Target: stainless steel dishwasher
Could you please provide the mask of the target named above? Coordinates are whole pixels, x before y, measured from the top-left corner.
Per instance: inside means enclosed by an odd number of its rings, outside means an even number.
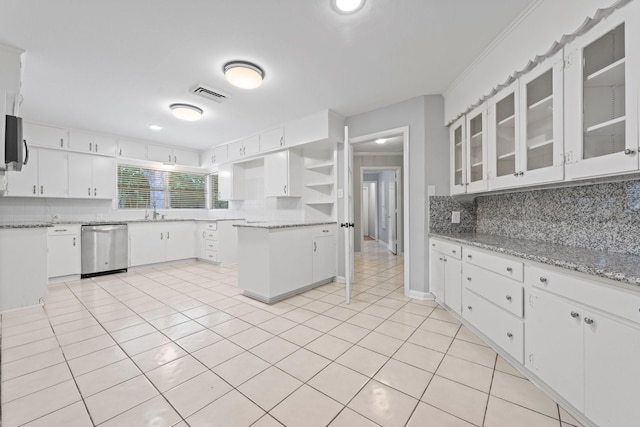
[[[83,225],[81,228],[81,278],[111,273],[122,271],[126,271],[128,266],[128,226],[125,224],[106,224],[102,225]]]

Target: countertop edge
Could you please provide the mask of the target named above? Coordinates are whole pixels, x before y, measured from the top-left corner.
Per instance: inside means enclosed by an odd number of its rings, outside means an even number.
[[[234,227],[243,228],[266,229],[273,229],[292,228],[309,227],[311,226],[337,224],[337,221],[318,221],[320,222],[297,223],[293,223],[275,224],[266,222],[235,224]]]
[[[6,229],[46,228],[69,225],[85,225],[134,224],[138,224],[172,222],[210,222],[233,221],[241,221],[246,219],[244,218],[205,219],[183,218],[164,218],[166,219],[152,220],[139,219],[125,220],[111,220],[89,221],[70,221],[50,222],[36,223],[14,224],[6,224],[0,225],[0,230]]]

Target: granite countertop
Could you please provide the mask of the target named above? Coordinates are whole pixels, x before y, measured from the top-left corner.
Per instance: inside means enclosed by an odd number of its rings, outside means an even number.
[[[167,218],[158,220],[144,219],[122,220],[77,221],[63,221],[55,222],[31,223],[9,224],[0,224],[0,229],[12,229],[35,228],[45,228],[63,225],[95,225],[118,224],[141,223],[173,222],[198,221],[208,222],[229,221],[236,221],[245,219],[243,218],[207,219],[180,218]]]
[[[293,222],[286,222],[264,221],[257,221],[253,222],[248,222],[241,224],[235,224],[234,227],[252,228],[265,229],[273,229],[288,228],[303,227],[321,225],[334,225],[338,223],[335,221],[315,221]]]
[[[608,279],[624,283],[640,286],[640,256],[554,244],[550,243],[492,235],[471,233],[459,233],[445,234],[431,233],[430,236],[444,239],[520,258]]]

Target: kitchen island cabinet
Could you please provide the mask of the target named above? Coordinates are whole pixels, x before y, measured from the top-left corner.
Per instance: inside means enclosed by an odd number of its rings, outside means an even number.
[[[238,229],[238,283],[245,295],[267,303],[272,303],[312,288],[332,281],[336,274],[336,226],[334,222],[283,224],[251,223],[236,225]]]

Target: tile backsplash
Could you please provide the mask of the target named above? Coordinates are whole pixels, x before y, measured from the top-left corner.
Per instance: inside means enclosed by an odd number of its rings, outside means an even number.
[[[431,196],[429,199],[429,226],[431,232],[440,233],[472,233],[476,231],[476,207],[474,202],[467,202],[459,201],[452,197],[446,196]],[[452,211],[460,211],[460,223],[451,223]]]
[[[550,189],[486,196],[478,196],[472,203],[476,213],[475,232],[541,241],[579,247],[640,255],[640,180],[629,181]],[[431,218],[448,215],[450,220],[452,206],[441,197],[430,198]],[[462,232],[452,228],[448,229],[438,228],[442,221],[432,220],[431,232]]]

